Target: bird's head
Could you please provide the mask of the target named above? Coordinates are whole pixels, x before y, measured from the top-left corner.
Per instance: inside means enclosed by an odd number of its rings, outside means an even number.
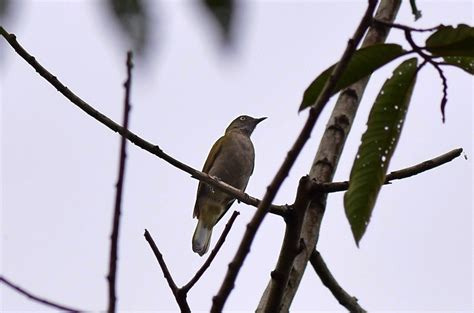
[[[231,131],[239,131],[249,136],[250,136],[257,125],[257,124],[266,119],[266,117],[259,118],[255,118],[245,115],[241,115],[232,121],[226,130],[226,134]]]

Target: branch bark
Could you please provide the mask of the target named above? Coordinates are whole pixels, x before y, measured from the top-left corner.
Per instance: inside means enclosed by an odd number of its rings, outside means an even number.
[[[367,313],[359,304],[357,298],[350,295],[341,287],[331,273],[319,252],[316,250],[314,250],[310,258],[311,264],[324,285],[328,288],[341,305],[345,307],[349,312],[356,313]]]
[[[460,156],[463,150],[462,148],[456,148],[446,153],[431,159],[427,160],[415,165],[405,168],[399,170],[393,171],[386,176],[384,184],[391,184],[392,181],[395,180],[407,178],[419,174],[437,167],[449,162],[456,158]],[[320,183],[314,182],[311,187],[313,192],[320,192],[331,193],[343,191],[347,190],[349,186],[349,181],[344,181],[342,182]]]
[[[363,36],[372,21],[372,16],[378,0],[370,0],[367,9],[362,19],[353,36],[348,42],[347,46],[340,60],[334,68],[329,78],[315,103],[310,108],[308,118],[303,128],[280,168],[269,186],[257,210],[252,219],[247,226],[245,234],[233,259],[229,265],[225,278],[217,294],[213,299],[213,304],[211,308],[211,312],[221,312],[228,297],[234,286],[238,274],[246,257],[250,251],[250,248],[257,231],[269,209],[270,205],[284,180],[287,177],[290,170],[308,139],[321,112],[327,103],[337,82],[345,69]]]
[[[181,312],[192,312],[187,301],[187,295],[189,291],[199,280],[205,272],[208,269],[224,243],[226,238],[232,227],[235,220],[240,213],[236,211],[234,211],[212,251],[206,260],[196,273],[187,284],[180,288],[176,285],[160,251],[149,232],[146,229],[144,235],[146,240],[149,244],[155,256],[173,294]]]
[[[286,224],[285,233],[279,258],[275,269],[271,274],[271,278],[273,282],[269,291],[268,304],[265,310],[270,313],[274,312],[278,312],[284,290],[287,284],[293,262],[295,258],[302,249],[299,235],[301,231],[302,224],[310,196],[310,189],[311,185],[309,176],[305,176],[300,179],[297,193],[297,197],[293,206],[292,210],[290,210],[285,219]]]
[[[359,103],[369,79],[369,76],[344,90],[339,97],[322,138],[310,171],[310,178],[319,183],[323,183],[332,181],[338,162],[357,110]],[[283,295],[280,312],[287,312],[295,295],[307,264],[318,240],[320,227],[326,205],[327,192],[314,192],[303,223],[301,239],[305,244],[305,248],[296,258],[293,265],[288,284]],[[393,22],[400,6],[401,0],[382,0],[375,17],[383,21]],[[390,29],[381,25],[372,25],[367,33],[362,45],[363,47],[384,42]],[[272,279],[268,284],[256,311],[264,311],[268,301],[268,294],[272,284]],[[372,22],[372,13],[368,19],[368,23]]]
[[[259,206],[261,200],[253,197],[207,174],[197,170],[183,163],[167,154],[158,146],[147,141],[116,123],[105,115],[95,109],[82,99],[75,94],[67,87],[54,75],[45,68],[17,42],[15,35],[7,32],[4,28],[0,26],[0,33],[16,52],[21,57],[34,68],[36,72],[52,85],[57,91],[90,116],[113,131],[118,133],[126,138],[135,145],[162,159],[173,166],[181,170],[190,174],[193,178],[206,183],[233,196],[239,201],[255,207]],[[279,215],[284,216],[287,206],[285,205],[270,205],[270,212]]]
[[[108,281],[109,298],[108,299],[108,313],[114,313],[116,310],[116,277],[117,267],[118,245],[120,220],[122,199],[124,178],[125,173],[126,149],[127,141],[125,137],[121,137],[120,158],[119,163],[118,176],[116,188],[114,212],[112,226],[111,241],[109,265],[109,273],[107,277]],[[126,63],[127,71],[127,78],[124,84],[125,92],[123,119],[123,127],[126,131],[128,128],[130,107],[130,97],[132,77],[132,70],[133,66],[132,59],[132,52],[128,51]]]
[[[61,305],[42,298],[36,296],[15,284],[4,277],[0,275],[0,282],[2,282],[6,285],[29,298],[37,302],[56,309],[65,311],[70,312],[84,312],[84,311]]]

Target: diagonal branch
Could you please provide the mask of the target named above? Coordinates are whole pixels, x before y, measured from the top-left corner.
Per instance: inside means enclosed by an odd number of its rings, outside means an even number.
[[[162,254],[156,245],[148,230],[145,229],[144,235],[146,240],[149,244],[158,262],[166,280],[167,280],[169,286],[177,302],[177,303],[181,310],[181,312],[191,312],[191,311],[185,297],[180,296],[179,289],[173,279],[164,259]]]
[[[54,303],[48,300],[36,296],[15,284],[4,277],[0,275],[0,282],[2,282],[6,285],[20,293],[35,301],[56,309],[65,311],[70,312],[85,312],[82,310],[80,310]]]
[[[356,313],[367,313],[358,303],[358,299],[350,295],[340,286],[331,273],[319,252],[316,250],[314,250],[310,258],[311,264],[324,285],[328,288],[341,305],[345,307],[349,312]]]
[[[116,310],[116,278],[117,266],[118,244],[121,209],[125,170],[126,152],[126,147],[127,141],[125,137],[121,137],[120,157],[119,164],[118,177],[116,187],[115,201],[111,240],[109,267],[109,273],[107,277],[108,281],[109,294],[108,305],[108,313],[114,313]],[[130,105],[130,98],[132,75],[132,69],[133,65],[132,60],[133,56],[131,50],[127,54],[127,59],[126,63],[127,69],[127,78],[124,84],[125,92],[123,119],[123,127],[126,131],[128,128]]]
[[[251,245],[258,229],[262,222],[276,194],[284,180],[288,175],[290,170],[308,139],[321,112],[327,103],[337,82],[340,78],[368,27],[371,25],[372,18],[377,2],[376,0],[369,0],[367,9],[353,37],[349,40],[346,48],[340,60],[336,65],[317,100],[311,107],[308,118],[302,130],[277,173],[268,188],[256,212],[247,227],[245,234],[233,259],[230,264],[224,280],[218,293],[213,299],[213,304],[211,308],[211,312],[221,312],[228,297],[234,286],[239,271],[242,266],[244,261],[250,250]]]
[[[280,305],[283,293],[288,282],[292,265],[295,258],[302,249],[302,243],[300,240],[300,234],[303,221],[306,210],[309,203],[311,182],[308,176],[303,176],[300,180],[293,209],[288,213],[285,219],[286,224],[285,233],[277,264],[274,271],[271,272],[271,278],[273,282],[269,291],[267,308],[265,309],[269,312],[279,312]]]
[[[232,227],[235,220],[240,213],[238,211],[234,211],[231,217],[227,223],[222,233],[215,246],[206,260],[201,267],[186,285],[185,285],[180,289],[187,293],[196,283],[201,277],[209,267],[220,249],[225,241],[226,238]]]
[[[66,98],[86,113],[113,131],[118,133],[126,138],[139,147],[162,159],[168,163],[181,170],[188,173],[194,178],[204,182],[235,197],[239,201],[247,204],[256,207],[260,204],[261,200],[250,196],[240,190],[221,181],[207,174],[197,170],[183,163],[167,154],[158,146],[147,141],[130,131],[125,129],[103,114],[95,109],[90,105],[75,94],[67,87],[54,75],[36,61],[35,57],[28,53],[18,42],[15,35],[7,32],[4,28],[0,26],[0,33],[18,54],[35,69],[37,73],[45,79]],[[270,205],[270,212],[279,215],[284,216],[287,205]]]
[[[368,81],[370,77],[366,77],[342,91],[339,96],[328,122],[309,173],[310,178],[318,182],[328,182],[332,181],[337,165],[361,99]],[[302,252],[295,258],[290,275],[289,281],[285,290],[280,310],[284,312],[289,311],[290,307],[298,288],[312,252],[316,245],[326,205],[327,193],[319,192],[314,192],[306,212],[300,237],[305,244]],[[394,21],[402,0],[382,0],[377,10],[376,17],[385,20]],[[379,25],[376,27],[372,26],[368,31],[362,43],[362,47],[384,42],[390,29]],[[257,308],[257,312],[264,311],[268,300],[268,292],[273,282],[270,280]]]
[[[212,251],[206,260],[196,273],[187,284],[180,288],[176,285],[166,264],[162,255],[148,231],[146,229],[144,236],[152,249],[172,292],[175,297],[176,301],[182,312],[191,312],[186,299],[189,291],[199,280],[205,272],[208,269],[224,243],[226,238],[232,227],[235,220],[240,213],[236,211],[234,211]]]
[[[406,168],[391,172],[386,176],[384,184],[390,184],[394,180],[407,178],[424,172],[440,166],[447,163],[460,156],[463,150],[462,148],[457,148],[439,156],[432,159],[427,160],[415,165]],[[312,191],[315,192],[321,192],[330,193],[344,191],[348,189],[349,185],[349,181],[340,182],[324,183],[313,182]]]

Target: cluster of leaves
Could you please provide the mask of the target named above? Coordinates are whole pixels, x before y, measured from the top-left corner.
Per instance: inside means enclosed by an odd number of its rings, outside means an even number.
[[[369,114],[366,131],[362,136],[361,142],[351,170],[349,188],[344,197],[345,212],[351,227],[354,238],[358,245],[367,227],[381,187],[384,183],[388,167],[401,133],[418,73],[426,60],[419,67],[417,57],[402,62],[393,72],[392,77],[386,80],[375,101]],[[470,74],[474,74],[474,28],[467,25],[462,24],[457,27],[447,26],[441,26],[425,41],[425,47],[421,48],[422,54],[430,60],[435,66],[453,65],[462,69]],[[336,93],[365,77],[371,74],[376,70],[395,59],[411,53],[419,53],[419,47],[415,47],[412,51],[405,51],[400,45],[387,43],[363,48],[356,51],[333,92]],[[306,90],[300,107],[300,111],[311,106],[318,98],[335,65],[333,65],[317,77]],[[442,57],[444,62],[434,61]]]

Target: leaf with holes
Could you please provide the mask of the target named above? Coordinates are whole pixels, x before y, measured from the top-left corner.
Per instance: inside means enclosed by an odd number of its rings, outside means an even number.
[[[426,41],[426,49],[436,56],[457,56],[474,57],[474,28],[464,24],[459,24],[456,28],[449,26],[444,26],[430,36]]]
[[[352,84],[369,75],[379,68],[405,53],[401,46],[396,44],[379,44],[359,49],[355,52],[345,70],[338,81],[331,95],[333,95]],[[299,110],[300,111],[312,105],[316,101],[322,90],[326,82],[329,78],[336,64],[327,69],[316,78],[305,91]]]
[[[358,245],[368,225],[380,189],[384,182],[390,161],[400,136],[416,78],[417,68],[417,58],[412,58],[399,65],[394,71],[392,77],[385,82],[377,97],[369,115],[366,132],[362,136],[361,143],[351,171],[348,191],[344,194],[344,203],[346,215],[348,219],[357,245]]]
[[[474,75],[474,57],[467,57],[451,56],[448,56],[444,57],[445,62],[460,68],[464,70],[469,73]]]

